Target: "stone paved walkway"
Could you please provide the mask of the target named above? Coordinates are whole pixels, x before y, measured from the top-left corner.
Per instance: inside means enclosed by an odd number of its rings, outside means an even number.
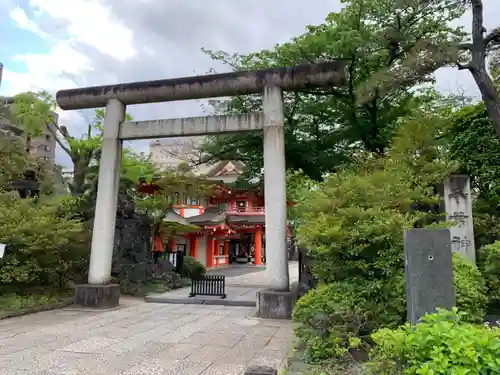
[[[176,305],[149,303],[125,299],[119,309],[105,312],[90,312],[68,309],[40,313],[0,321],[0,374],[5,375],[172,375],[241,375],[249,364],[256,364],[279,367],[286,356],[291,343],[292,333],[291,322],[253,319],[254,308],[201,305]]]
[[[191,298],[188,297],[190,291],[190,287],[183,288],[147,297],[147,301],[160,303],[211,304],[219,304],[237,306],[256,306],[256,293],[267,285],[266,271],[265,268],[258,268],[254,266],[237,265],[224,268],[210,270],[209,274],[226,275],[226,299],[220,299],[220,297],[204,296],[198,296]],[[289,267],[290,283],[295,283],[298,279],[298,262],[290,262]]]

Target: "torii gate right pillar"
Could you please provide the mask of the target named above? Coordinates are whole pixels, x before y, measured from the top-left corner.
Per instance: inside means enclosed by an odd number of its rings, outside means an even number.
[[[263,130],[264,162],[264,181],[266,216],[265,220],[267,281],[270,290],[285,292],[289,292],[289,275],[286,242],[286,231],[287,217],[286,198],[284,122],[282,89],[276,86],[265,86],[263,94],[264,126]]]

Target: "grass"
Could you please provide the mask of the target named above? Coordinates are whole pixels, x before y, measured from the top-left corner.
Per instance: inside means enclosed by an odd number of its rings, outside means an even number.
[[[61,302],[65,300],[73,295],[73,291],[59,291],[38,289],[31,292],[27,292],[22,294],[17,294],[12,292],[2,293],[0,296],[0,315],[11,313]]]

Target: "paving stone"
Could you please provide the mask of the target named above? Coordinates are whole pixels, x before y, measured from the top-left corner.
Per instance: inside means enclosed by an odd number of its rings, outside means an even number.
[[[206,370],[202,372],[202,375],[240,375],[244,374],[245,368],[247,367],[246,365],[224,364],[222,364],[217,365],[213,365],[209,366]]]
[[[262,350],[261,346],[257,347],[253,347],[249,345],[243,345],[240,343],[233,347],[228,350],[216,363],[222,364],[226,363],[231,364],[246,364],[250,363],[253,358]]]
[[[3,375],[33,375],[32,370],[26,370],[7,368],[0,368],[0,373]],[[45,372],[38,372],[37,375],[46,375]]]
[[[131,355],[132,353],[135,355],[143,355],[152,356],[159,352],[164,350],[171,346],[171,344],[163,342],[154,341],[141,335],[137,335],[127,339],[123,340],[115,344],[108,346],[104,349],[105,353],[111,355],[117,355],[115,356],[126,354]]]
[[[181,342],[184,343],[198,343],[202,345],[216,346],[227,347],[225,348],[232,347],[240,341],[245,335],[239,334],[222,334],[200,333],[194,333]]]
[[[279,338],[290,340],[293,338],[293,330],[288,326],[289,327],[284,327],[278,328],[278,329],[275,334],[274,337]]]
[[[217,361],[221,358],[227,353],[228,349],[227,347],[209,346],[204,346],[199,348],[189,356],[188,355],[187,360],[193,360],[206,361],[207,363],[211,363]]]
[[[266,348],[270,349],[274,349],[281,350],[279,349],[285,350],[289,347],[290,343],[289,339],[277,337],[274,337],[267,343]]]
[[[121,375],[163,375],[166,369],[159,361],[155,360],[145,360],[138,364],[121,373]]]
[[[205,362],[197,360],[189,360],[185,359],[183,360],[176,361],[173,363],[164,363],[163,366],[168,367],[165,371],[160,374],[162,375],[199,375],[209,367],[210,363]]]
[[[193,354],[196,354],[201,347],[201,345],[197,344],[176,344],[169,347],[165,350],[163,350],[157,353],[156,356],[160,361],[172,362],[173,361],[181,360]]]
[[[9,356],[2,356],[0,360],[0,367],[29,370],[34,371],[41,371],[50,369],[50,368],[58,366],[68,361],[75,361],[75,353],[41,350],[24,350],[26,351],[19,352]],[[91,357],[83,356],[87,359]]]
[[[271,338],[277,333],[278,329],[279,328],[273,327],[268,327],[260,325],[256,325],[255,328],[248,333],[249,336],[258,337],[265,337],[270,339]]]
[[[111,345],[115,344],[119,342],[119,340],[113,339],[109,339],[105,337],[90,337],[90,338],[79,341],[73,344],[71,344],[61,349],[63,351],[75,352],[86,353],[93,353],[100,352],[104,348]]]

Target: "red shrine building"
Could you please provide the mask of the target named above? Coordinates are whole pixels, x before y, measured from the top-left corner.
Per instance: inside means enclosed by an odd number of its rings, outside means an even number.
[[[265,236],[265,207],[263,194],[258,190],[231,189],[222,182],[234,180],[241,175],[243,166],[241,163],[228,161],[219,163],[206,175],[207,179],[219,182],[216,190],[212,196],[202,202],[195,200],[180,203],[175,210],[191,224],[200,227],[199,231],[185,234],[181,236],[175,236],[173,250],[182,251],[187,255],[193,256],[208,268],[245,263],[259,265],[265,264],[266,257]]]
[[[174,236],[162,240],[168,252],[182,252],[193,257],[209,268],[224,266],[231,264],[253,264],[258,266],[265,264],[266,258],[265,233],[265,213],[264,194],[259,190],[232,189],[227,185],[235,181],[242,174],[244,166],[242,162],[228,161],[222,161],[201,172],[207,180],[215,181],[217,188],[211,197],[203,200],[195,199],[189,199],[174,206],[175,212],[194,226],[199,227],[197,231]],[[288,230],[288,236],[291,237],[291,230]]]

